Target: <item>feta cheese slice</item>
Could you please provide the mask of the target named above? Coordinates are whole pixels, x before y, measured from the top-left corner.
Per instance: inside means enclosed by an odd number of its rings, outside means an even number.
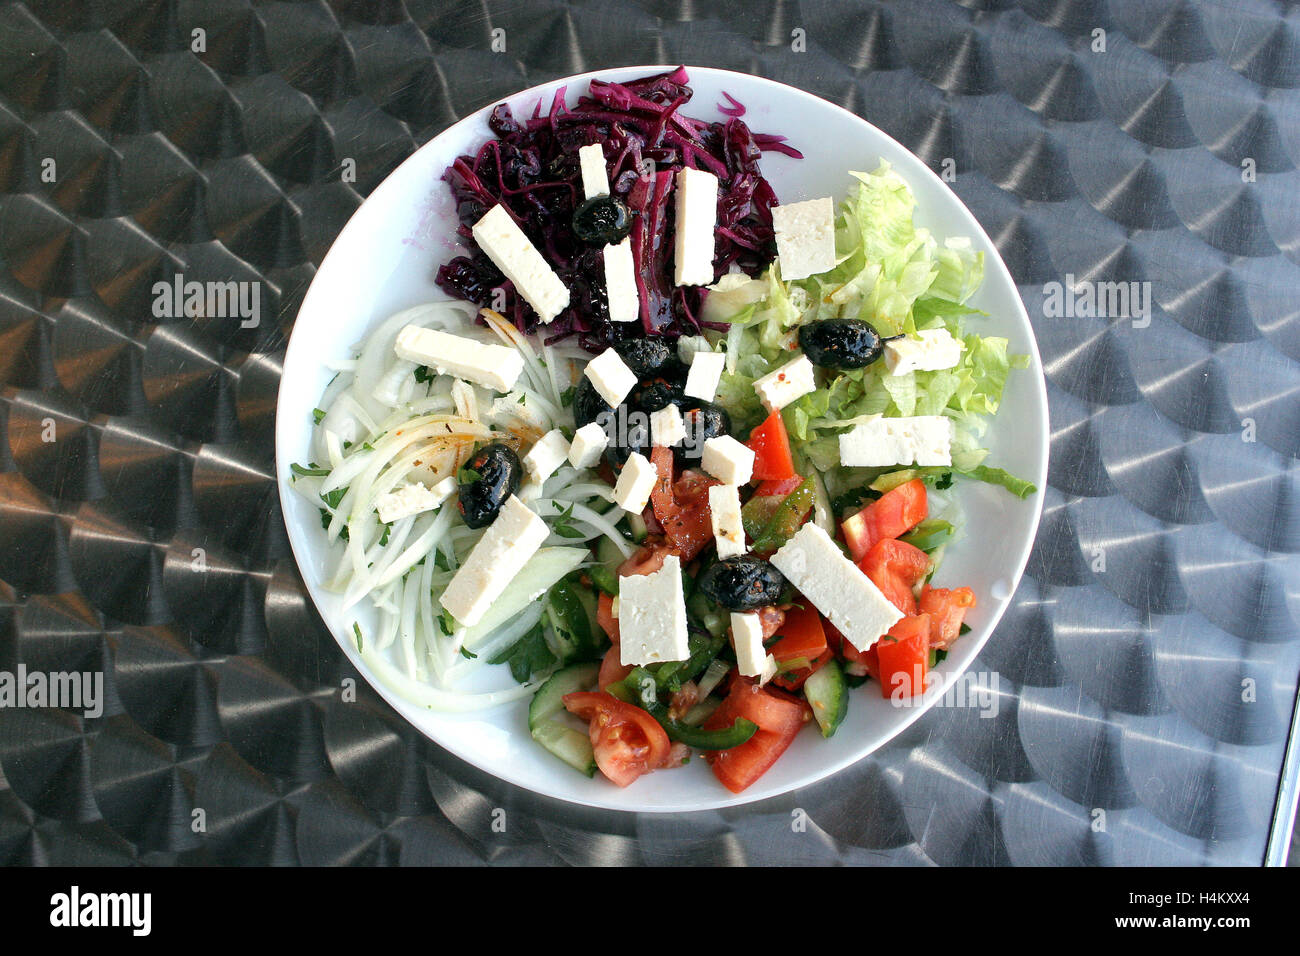
[[[714,281],[713,259],[715,252],[715,232],[719,184],[717,177],[709,172],[686,167],[678,171],[676,178],[675,202],[674,285],[708,285]]]
[[[863,572],[846,557],[828,534],[814,522],[808,522],[770,558],[771,563],[860,651],[866,651],[904,615]]]
[[[510,391],[524,367],[523,357],[516,349],[501,345],[489,344],[438,330],[409,325],[398,332],[393,349],[399,358],[433,368],[440,374],[448,374],[501,392]]]
[[[569,461],[572,466],[579,469],[595,467],[609,442],[608,436],[599,423],[591,422],[577,430],[569,449]]]
[[[669,554],[659,570],[649,575],[619,576],[619,599],[620,663],[626,666],[644,665],[661,662],[685,660],[689,655],[687,618],[679,557]]]
[[[629,456],[620,473],[614,489],[614,501],[627,512],[639,514],[644,511],[658,477],[658,471],[651,462],[639,453],[634,452]]]
[[[621,243],[605,245],[603,252],[604,269],[610,321],[631,322],[636,320],[640,313],[640,302],[634,261],[629,238],[625,238]]]
[[[478,623],[491,605],[499,598],[526,563],[539,550],[549,533],[549,528],[543,520],[513,494],[502,506],[497,517],[475,545],[438,600],[461,626],[469,627]]]
[[[512,282],[518,292],[537,313],[543,323],[550,323],[570,302],[569,290],[542,255],[533,245],[504,207],[498,204],[488,211],[471,229],[474,240],[504,275]]]
[[[732,639],[740,675],[748,677],[758,677],[763,673],[767,653],[763,645],[762,624],[758,612],[746,612],[730,614]]]
[[[951,465],[951,422],[946,416],[917,416],[893,418],[879,418],[861,423],[839,436],[840,460],[843,465],[853,467],[882,467],[894,465]]]
[[[609,195],[610,191],[605,159],[602,144],[596,143],[581,147],[578,151],[581,176],[585,198],[589,199],[599,196]]]
[[[724,558],[742,555],[747,551],[738,486],[722,484],[710,486],[708,490],[712,527],[715,539],[718,558]]]
[[[814,367],[806,355],[800,355],[797,359],[782,366],[754,381],[754,388],[764,406],[770,411],[777,411],[804,395],[816,390]]]
[[[754,452],[731,436],[723,435],[709,438],[704,443],[701,459],[701,466],[706,473],[725,484],[739,486],[747,483],[751,479],[755,456]]]
[[[617,407],[637,383],[637,376],[624,362],[616,350],[612,346],[588,362],[583,372],[601,396],[610,406]]]
[[[965,344],[954,337],[944,328],[921,330],[916,338],[905,336],[885,340],[883,359],[890,375],[901,375],[914,371],[932,371],[952,368],[959,364]]]
[[[721,375],[725,368],[726,360],[726,353],[707,351],[695,351],[691,359],[683,394],[689,397],[697,398],[710,402],[714,399]]]
[[[803,279],[829,271],[836,263],[834,216],[834,204],[830,197],[816,199],[773,207],[772,214],[782,281]]]
[[[682,415],[678,406],[670,403],[663,408],[652,413],[650,417],[652,444],[656,446],[671,447],[680,443],[686,438],[686,429]]]
[[[457,491],[458,485],[455,478],[450,476],[434,484],[433,488],[428,488],[421,482],[404,485],[379,496],[376,503],[376,509],[381,522],[388,523],[437,508]]]
[[[532,446],[521,461],[534,481],[542,483],[553,474],[558,467],[567,461],[570,449],[570,444],[560,429],[552,429]]]

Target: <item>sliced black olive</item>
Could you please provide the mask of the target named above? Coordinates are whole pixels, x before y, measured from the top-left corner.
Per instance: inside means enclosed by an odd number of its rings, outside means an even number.
[[[509,497],[517,492],[522,478],[523,468],[520,458],[512,448],[504,443],[494,442],[478,450],[462,468],[458,506],[467,526],[475,529],[485,527],[494,521],[501,507]]]
[[[879,359],[883,349],[882,340],[875,330],[866,322],[853,319],[828,319],[801,326],[798,337],[800,345],[808,359],[817,366],[841,369],[855,369],[867,366]]]
[[[661,338],[633,338],[616,343],[613,347],[628,367],[639,380],[653,375],[675,358],[675,349]]]
[[[577,237],[584,242],[595,245],[619,244],[629,233],[632,225],[632,215],[625,203],[616,197],[607,195],[587,199],[576,208],[572,220],[572,228]]]
[[[579,381],[574,394],[574,410],[575,424],[579,428],[599,419],[603,415],[612,411],[612,407],[606,402],[588,378],[584,375]]]
[[[729,414],[721,407],[708,401],[695,401],[691,407],[683,411],[683,415],[686,437],[680,445],[674,447],[675,458],[680,467],[698,466],[701,458],[704,444],[709,438],[730,434],[732,426]]]
[[[720,560],[705,570],[697,582],[699,589],[707,596],[723,607],[733,611],[749,611],[777,603],[786,582],[784,575],[767,561],[752,555],[741,555]]]

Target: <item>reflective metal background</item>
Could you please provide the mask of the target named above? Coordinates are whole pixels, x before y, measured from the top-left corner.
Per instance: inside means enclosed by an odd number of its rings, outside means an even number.
[[[59,710],[0,709],[0,862],[473,863],[1259,863],[1266,854],[1300,670],[1300,498],[1295,457],[1300,447],[1300,13],[1273,2],[762,2],[599,0],[592,2],[69,2],[50,0],[0,6],[0,669],[104,670],[110,703],[98,720]],[[339,700],[348,669],[310,606],[287,549],[271,465],[274,404],[285,341],[314,267],[363,197],[405,156],[460,116],[515,90],[559,75],[638,62],[686,62],[759,73],[807,89],[869,118],[943,173],[997,241],[1026,298],[1047,367],[1052,415],[1051,491],[1029,572],[975,672],[998,675],[997,716],[969,707],[938,708],[882,752],[822,785],[766,805],[685,817],[626,817],[540,802],[440,754],[363,688],[356,704]],[[265,313],[255,330],[228,319],[160,320],[151,313],[153,282],[185,278],[262,281]],[[1069,274],[1079,280],[1151,282],[1152,320],[1043,317],[1044,286]]]

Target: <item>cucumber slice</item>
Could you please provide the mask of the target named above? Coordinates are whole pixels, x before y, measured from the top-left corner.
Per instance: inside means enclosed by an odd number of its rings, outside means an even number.
[[[596,560],[603,566],[617,579],[619,566],[626,560],[614,542],[607,537],[601,536],[596,546]]]
[[[539,688],[529,707],[528,721],[531,736],[547,750],[587,776],[594,776],[597,768],[589,736],[563,722],[562,715],[566,713],[563,702],[564,694],[592,689],[596,684],[599,666],[593,662],[571,666],[558,671]]]
[[[837,661],[831,659],[825,665],[808,677],[803,686],[805,696],[820,727],[823,737],[830,738],[847,715],[847,686],[844,675]]]
[[[639,544],[645,541],[648,533],[648,529],[644,518],[639,514],[628,513],[627,519],[633,542]]]
[[[590,690],[595,687],[600,666],[595,663],[583,663],[564,668],[554,674],[538,689],[529,707],[528,721],[530,731],[534,731],[540,724],[551,719],[564,712],[563,696],[570,693]]]
[[[595,775],[597,767],[589,735],[556,721],[544,721],[532,733],[533,738],[547,750],[577,770],[590,777]]]

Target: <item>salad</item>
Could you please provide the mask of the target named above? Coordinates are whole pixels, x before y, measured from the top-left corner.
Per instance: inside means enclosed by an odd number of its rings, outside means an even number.
[[[741,104],[728,97],[719,123],[690,118],[688,74],[681,69],[624,83],[597,81],[570,107],[563,93],[518,119],[504,103],[490,113],[490,140],[446,169],[466,251],[438,267],[437,283],[451,298],[410,308],[379,323],[341,366],[315,409],[311,460],[292,465],[292,486],[318,508],[331,559],[326,584],[354,614],[355,646],[377,677],[402,696],[437,710],[467,711],[527,700],[527,729],[536,743],[578,771],[622,786],[701,756],[722,785],[738,794],[764,775],[799,735],[832,737],[858,694],[877,693],[898,702],[925,693],[931,670],[963,632],[980,595],[941,574],[944,551],[962,536],[961,485],[985,481],[1023,499],[1036,489],[989,461],[981,442],[1011,371],[1028,363],[1001,338],[977,334],[981,312],[968,304],[983,280],[983,257],[962,237],[937,238],[914,223],[912,190],[887,164],[845,174],[846,196],[782,203],[760,169],[765,151],[801,157],[782,137],[750,131]]]

